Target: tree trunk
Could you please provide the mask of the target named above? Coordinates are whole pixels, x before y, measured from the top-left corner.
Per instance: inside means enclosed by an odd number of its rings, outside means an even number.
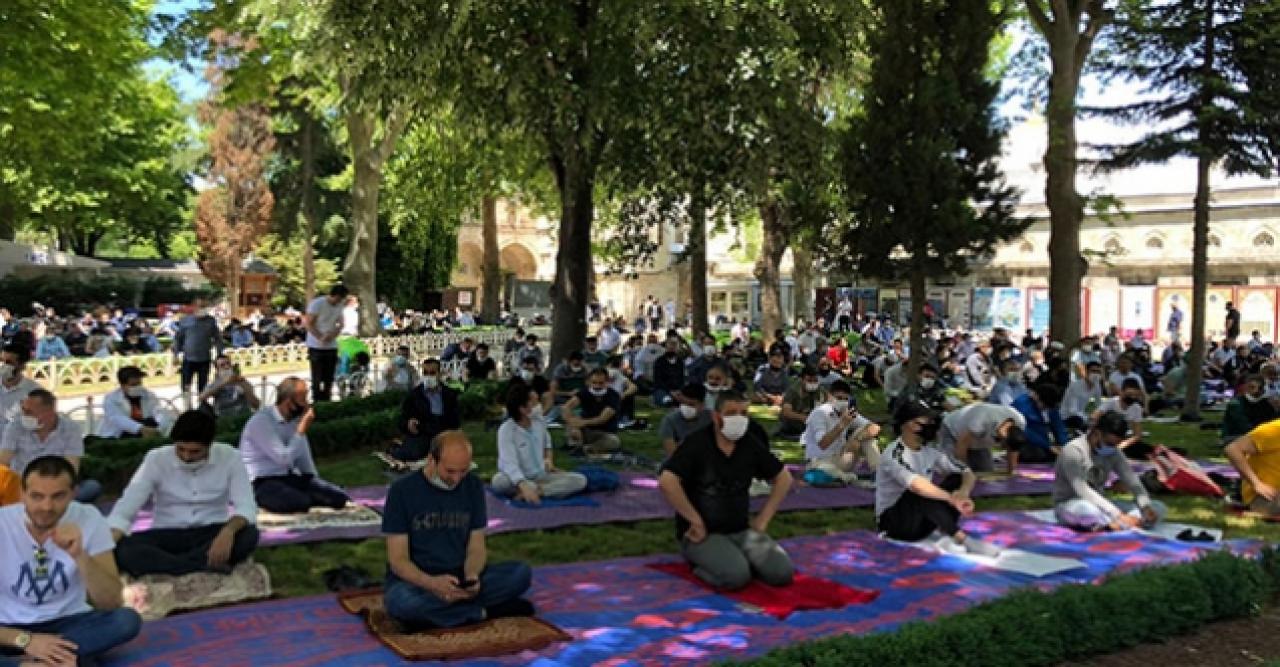
[[[927,296],[925,274],[921,271],[915,270],[910,276],[911,310],[909,345],[909,358],[907,374],[907,379],[910,384],[915,382],[924,359],[923,334],[925,326],[924,309],[925,301]]]
[[[700,196],[691,203],[690,221],[687,248],[689,254],[690,290],[689,299],[692,307],[691,328],[694,333],[709,331],[708,276],[706,248],[707,248],[707,211]]]
[[[10,201],[4,201],[0,203],[0,240],[5,240],[12,241],[16,238],[17,220],[17,210],[15,205]]]
[[[566,359],[571,351],[582,349],[587,332],[586,310],[589,302],[590,276],[594,269],[592,260],[591,237],[593,218],[594,165],[584,165],[580,154],[571,156],[555,169],[561,197],[561,215],[556,262],[556,275],[552,288],[553,323],[551,341],[550,364],[553,366]]]
[[[1088,266],[1080,251],[1079,235],[1084,213],[1084,201],[1076,189],[1077,158],[1076,117],[1076,97],[1079,85],[1079,72],[1074,70],[1071,60],[1077,41],[1064,39],[1054,45],[1052,80],[1046,117],[1048,128],[1048,145],[1043,159],[1047,177],[1046,200],[1050,213],[1050,338],[1069,346],[1082,335],[1080,307],[1081,282]],[[1076,28],[1072,25],[1070,33],[1074,36]]]
[[[352,218],[350,247],[343,269],[343,282],[359,299],[359,335],[365,337],[378,335],[382,329],[376,311],[376,264],[378,233],[378,212],[381,180],[383,168],[408,120],[407,114],[401,110],[393,111],[382,125],[382,137],[375,137],[378,120],[369,113],[354,110],[345,114],[354,168],[354,181],[352,193]]]
[[[762,337],[767,344],[773,341],[775,332],[783,326],[781,304],[780,273],[781,258],[786,249],[787,224],[781,206],[773,199],[760,205],[759,209],[763,224],[762,242],[760,254],[757,259],[754,272],[761,288],[761,325]]]
[[[496,198],[492,196],[485,196],[482,201],[483,267],[483,289],[481,311],[489,324],[495,324],[499,322],[501,310],[500,298],[501,272],[496,209]]]
[[[813,307],[812,296],[814,279],[814,252],[805,242],[799,242],[792,245],[793,257],[793,301],[792,323],[802,318],[809,320],[813,314]]]
[[[303,304],[309,304],[314,298],[316,294],[315,258],[314,253],[314,236],[318,214],[318,195],[315,180],[315,128],[317,123],[310,113],[303,113],[301,120],[303,124],[301,142],[301,183],[302,191],[300,231],[303,249],[302,262],[305,300]]]

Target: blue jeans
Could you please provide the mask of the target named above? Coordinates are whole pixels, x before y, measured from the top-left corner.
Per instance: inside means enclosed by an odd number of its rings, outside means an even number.
[[[36,624],[24,625],[13,625],[9,627],[35,634],[45,633],[57,635],[77,645],[76,653],[80,660],[81,664],[131,640],[140,632],[142,620],[138,613],[128,607],[107,611],[91,611]],[[0,648],[0,666],[21,665],[24,659],[11,650]]]
[[[384,604],[388,614],[399,621],[411,624],[428,623],[440,627],[453,627],[480,622],[485,618],[484,609],[519,598],[530,588],[532,573],[530,567],[526,563],[512,561],[493,564],[487,567],[480,576],[480,591],[476,597],[452,603],[447,603],[424,589],[396,578],[391,581],[384,592]]]

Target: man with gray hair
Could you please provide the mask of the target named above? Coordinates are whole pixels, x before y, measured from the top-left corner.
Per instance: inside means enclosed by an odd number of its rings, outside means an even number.
[[[308,385],[298,377],[288,377],[278,387],[275,405],[263,408],[250,419],[242,431],[239,450],[254,488],[255,501],[260,508],[277,513],[304,513],[315,507],[344,508],[350,499],[343,490],[319,477],[310,449],[307,432],[316,415],[308,400]]]

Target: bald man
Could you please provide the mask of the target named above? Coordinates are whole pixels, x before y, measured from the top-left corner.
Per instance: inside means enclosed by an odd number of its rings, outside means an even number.
[[[263,408],[250,419],[242,431],[239,450],[253,485],[257,507],[276,513],[304,513],[315,507],[344,508],[349,501],[348,495],[340,488],[320,478],[313,459],[306,433],[316,416],[309,403],[307,382],[295,377],[288,377],[278,386],[275,405]]]
[[[388,571],[384,596],[386,612],[412,630],[462,626],[504,616],[526,616],[534,614],[533,605],[521,597],[531,586],[531,568],[522,562],[488,563],[485,536],[487,521],[483,482],[471,474],[472,446],[462,431],[447,431],[438,435],[430,444],[424,468],[395,482],[390,488],[383,515],[382,531],[386,536]]]

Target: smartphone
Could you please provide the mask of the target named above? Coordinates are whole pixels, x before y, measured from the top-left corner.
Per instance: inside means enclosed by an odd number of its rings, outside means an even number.
[[[474,579],[463,579],[460,584],[460,588],[465,589],[469,589],[474,587],[478,584],[478,580]]]

